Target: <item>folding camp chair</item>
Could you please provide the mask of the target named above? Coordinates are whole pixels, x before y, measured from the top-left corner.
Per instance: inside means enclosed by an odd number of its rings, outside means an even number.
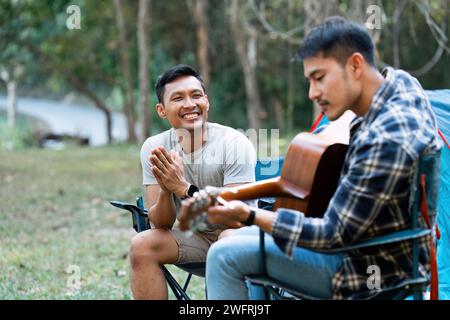
[[[419,300],[423,299],[422,294],[427,287],[428,279],[419,275],[419,240],[424,237],[429,237],[433,231],[437,205],[437,196],[439,188],[439,183],[440,153],[435,153],[431,154],[425,154],[420,157],[417,165],[414,180],[411,186],[410,197],[410,207],[412,219],[412,228],[400,231],[370,239],[363,240],[350,246],[341,248],[326,250],[315,250],[321,252],[330,254],[337,253],[343,253],[357,249],[404,241],[412,241],[413,245],[413,267],[412,274],[394,287],[384,288],[376,292],[370,299],[404,299],[412,294],[415,300]],[[281,283],[267,275],[265,262],[264,233],[260,231],[260,259],[262,275],[250,275],[246,277],[247,281],[254,285],[263,287],[267,299],[319,299],[299,291],[285,283]],[[433,277],[437,281],[435,258],[432,253],[433,247],[430,251],[432,287],[433,285]],[[419,227],[420,211],[427,222],[428,228],[423,228]],[[434,283],[435,288],[431,288],[432,292],[436,289],[437,284]],[[428,210],[428,214],[424,212]]]
[[[180,285],[165,266],[161,266],[161,268],[168,284],[175,296],[177,300],[190,300],[190,298],[186,292],[192,276],[193,275],[201,277],[205,277],[205,262],[191,262],[193,263],[177,264],[175,265],[188,273],[183,286]],[[133,227],[138,233],[151,228],[148,218],[147,209],[145,209],[142,196],[138,196],[136,200],[136,205],[119,201],[111,201],[110,203],[115,207],[129,211],[131,214]],[[255,175],[256,181],[258,181],[271,178],[279,175],[284,160],[283,158],[273,159],[268,158],[266,159],[258,159],[255,169]],[[265,198],[263,199],[259,199],[258,204],[262,207],[273,205],[275,199],[269,198]]]

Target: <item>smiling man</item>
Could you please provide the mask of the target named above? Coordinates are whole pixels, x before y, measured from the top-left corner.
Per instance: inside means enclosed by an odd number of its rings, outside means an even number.
[[[232,186],[255,181],[254,167],[256,160],[256,152],[251,142],[246,136],[235,129],[207,121],[210,104],[206,94],[202,79],[194,69],[186,65],[177,65],[167,71],[157,79],[156,92],[159,101],[156,107],[158,115],[169,122],[172,128],[147,139],[141,148],[141,161],[143,176],[143,183],[146,187],[148,215],[153,228],[140,233],[133,238],[130,251],[131,273],[131,287],[134,299],[167,299],[168,295],[166,282],[160,266],[164,264],[180,264],[194,262],[204,262],[209,248],[226,227],[222,225],[208,225],[203,232],[196,232],[190,236],[173,227],[181,200],[192,196],[197,191],[207,186]]]

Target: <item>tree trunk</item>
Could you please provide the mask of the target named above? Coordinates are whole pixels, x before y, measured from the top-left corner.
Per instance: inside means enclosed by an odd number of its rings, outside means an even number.
[[[207,26],[206,13],[208,2],[205,0],[194,0],[194,3],[192,7],[192,11],[196,25],[197,49],[197,59],[200,73],[204,81],[205,87],[208,92],[208,88],[210,79],[210,70],[208,54],[208,39]]]
[[[120,57],[120,62],[124,80],[124,95],[125,99],[124,112],[127,118],[128,133],[127,142],[132,143],[136,142],[135,123],[136,125],[135,102],[129,57],[129,46],[127,38],[127,33],[123,9],[121,0],[114,0],[116,23],[118,31],[118,40],[119,44],[118,48]]]
[[[395,8],[393,20],[393,66],[397,69],[401,67],[400,48],[400,33],[401,23],[400,19],[402,10],[404,5],[402,0],[396,0],[395,4]]]
[[[108,106],[92,91],[79,79],[75,75],[71,74],[64,75],[68,82],[78,91],[82,94],[89,98],[95,105],[98,108],[105,114],[106,122],[107,134],[107,138],[108,144],[112,144],[112,119],[111,112]]]
[[[141,130],[139,136],[139,142],[142,144],[151,133],[150,99],[149,74],[149,69],[148,67],[150,54],[150,50],[148,42],[149,18],[149,8],[151,5],[151,0],[139,0],[138,17],[137,27],[138,33],[137,35],[138,39],[139,61],[139,83],[140,93],[141,117]]]
[[[17,95],[16,96],[17,90],[17,82],[14,80],[9,80],[7,83],[7,124],[10,128],[14,128],[15,126],[16,119]]]
[[[243,68],[246,92],[247,104],[247,116],[249,127],[258,131],[261,127],[261,118],[263,117],[262,106],[257,82],[256,69],[256,33],[249,30],[245,30],[250,33],[249,35],[248,42],[245,38],[245,34],[242,29],[242,25],[239,21],[239,14],[240,12],[238,0],[232,0],[231,5],[231,12],[230,21],[232,34],[237,54],[242,67]]]
[[[276,98],[272,99],[272,104],[274,112],[275,118],[275,122],[277,126],[278,129],[283,129],[284,122],[283,113],[283,105],[281,101],[278,98],[274,97]]]
[[[367,4],[367,0],[351,0],[349,5],[349,9],[347,15],[348,18],[360,23],[363,23],[366,13]]]
[[[288,60],[287,89],[287,101],[286,124],[286,130],[290,135],[293,130],[294,124],[294,71],[293,64],[291,60],[294,54],[294,48],[292,43],[288,43],[288,57],[287,62]],[[287,16],[288,30],[291,30],[293,26],[293,19],[292,15],[293,7],[293,0],[288,0],[288,7]]]
[[[311,28],[320,23],[328,16],[337,15],[339,12],[339,5],[338,0],[321,1],[313,0],[305,0],[304,3],[305,16],[306,18],[304,24],[305,36],[311,29]],[[319,107],[314,102],[313,107],[313,113],[312,124],[317,119],[321,112]]]
[[[7,87],[7,126],[11,128],[15,128],[16,117],[17,97],[16,93],[17,89],[17,82],[15,78],[15,68],[13,67],[11,72],[4,68],[0,69],[0,79],[4,81]]]

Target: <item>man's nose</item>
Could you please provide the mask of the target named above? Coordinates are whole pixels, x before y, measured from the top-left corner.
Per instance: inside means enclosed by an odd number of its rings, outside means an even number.
[[[191,107],[195,107],[196,105],[196,104],[192,98],[188,96],[189,97],[186,97],[184,105],[184,107],[190,108]]]
[[[321,94],[319,89],[312,83],[311,82],[309,89],[309,93],[308,93],[310,101],[311,100],[317,100],[320,96]]]

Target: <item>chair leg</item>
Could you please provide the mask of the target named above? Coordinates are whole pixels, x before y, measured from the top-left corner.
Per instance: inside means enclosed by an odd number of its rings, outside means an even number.
[[[165,266],[161,266],[163,272],[165,276],[167,282],[177,299],[178,300],[190,300],[189,296],[186,293],[176,280],[170,273]]]
[[[183,291],[186,291],[192,276],[192,272],[191,274],[190,272],[186,279],[185,283],[183,287]]]
[[[259,254],[260,261],[259,261],[261,273],[266,276],[267,275],[266,264],[265,242],[265,234],[264,232],[261,228],[259,231],[259,244],[260,256]],[[263,285],[263,289],[264,295],[265,300],[270,300],[270,293],[267,287]]]

